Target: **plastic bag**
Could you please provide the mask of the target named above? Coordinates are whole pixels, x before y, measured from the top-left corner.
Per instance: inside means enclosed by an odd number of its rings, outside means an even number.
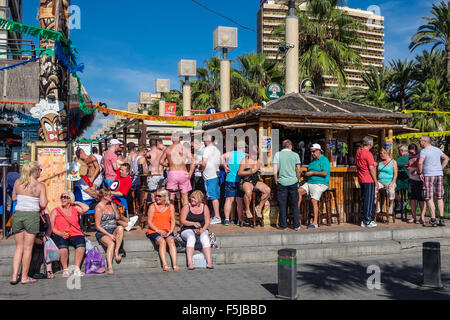
[[[87,253],[94,248],[94,247],[91,242],[90,240],[86,239],[86,253]]]
[[[45,242],[44,251],[44,255],[46,263],[47,263],[60,260],[60,252],[58,248],[54,242],[50,237],[47,237],[47,241]]]
[[[102,256],[100,251],[96,245],[95,247],[86,254],[85,273],[88,274],[103,274],[106,270],[105,266],[105,262]]]

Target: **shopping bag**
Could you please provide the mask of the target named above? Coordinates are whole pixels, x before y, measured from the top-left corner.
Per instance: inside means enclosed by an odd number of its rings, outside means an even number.
[[[85,273],[88,274],[103,274],[106,270],[105,266],[105,262],[102,256],[100,251],[96,245],[95,247],[86,254]]]
[[[60,252],[58,248],[54,242],[50,237],[47,237],[47,241],[45,242],[44,251],[44,255],[46,263],[47,263],[60,260]]]
[[[91,242],[90,240],[86,239],[86,253],[87,253],[94,248],[94,247]]]

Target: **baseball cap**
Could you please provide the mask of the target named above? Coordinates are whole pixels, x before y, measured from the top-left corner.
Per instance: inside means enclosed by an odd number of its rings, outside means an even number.
[[[116,139],[112,139],[109,144],[112,146],[113,145],[120,145],[123,143],[121,142],[120,141]]]
[[[311,146],[311,149],[318,150],[320,150],[322,153],[323,151],[320,145],[318,144],[314,144]]]

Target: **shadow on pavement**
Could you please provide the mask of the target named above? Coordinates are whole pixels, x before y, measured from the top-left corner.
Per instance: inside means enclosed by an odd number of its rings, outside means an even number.
[[[297,278],[299,287],[306,286],[312,291],[323,291],[331,293],[334,296],[340,292],[344,295],[342,299],[345,299],[345,292],[355,291],[348,299],[364,299],[381,298],[397,300],[414,299],[450,299],[450,294],[449,290],[450,282],[450,275],[446,274],[442,274],[442,283],[446,286],[442,289],[433,289],[421,287],[423,267],[417,267],[409,266],[403,263],[399,264],[379,263],[381,278],[381,290],[370,290],[374,294],[367,296],[357,296],[356,290],[369,290],[367,287],[367,280],[374,272],[367,273],[367,263],[336,261],[330,261],[329,263],[323,264],[309,264],[300,266],[309,271],[297,271]],[[371,264],[376,265],[376,260]]]

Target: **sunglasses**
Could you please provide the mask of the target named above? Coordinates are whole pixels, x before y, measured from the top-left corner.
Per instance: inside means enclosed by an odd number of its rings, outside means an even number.
[[[160,195],[155,195],[156,198],[162,198],[164,196]]]
[[[61,196],[62,201],[63,199],[68,200],[71,198],[68,196]]]

